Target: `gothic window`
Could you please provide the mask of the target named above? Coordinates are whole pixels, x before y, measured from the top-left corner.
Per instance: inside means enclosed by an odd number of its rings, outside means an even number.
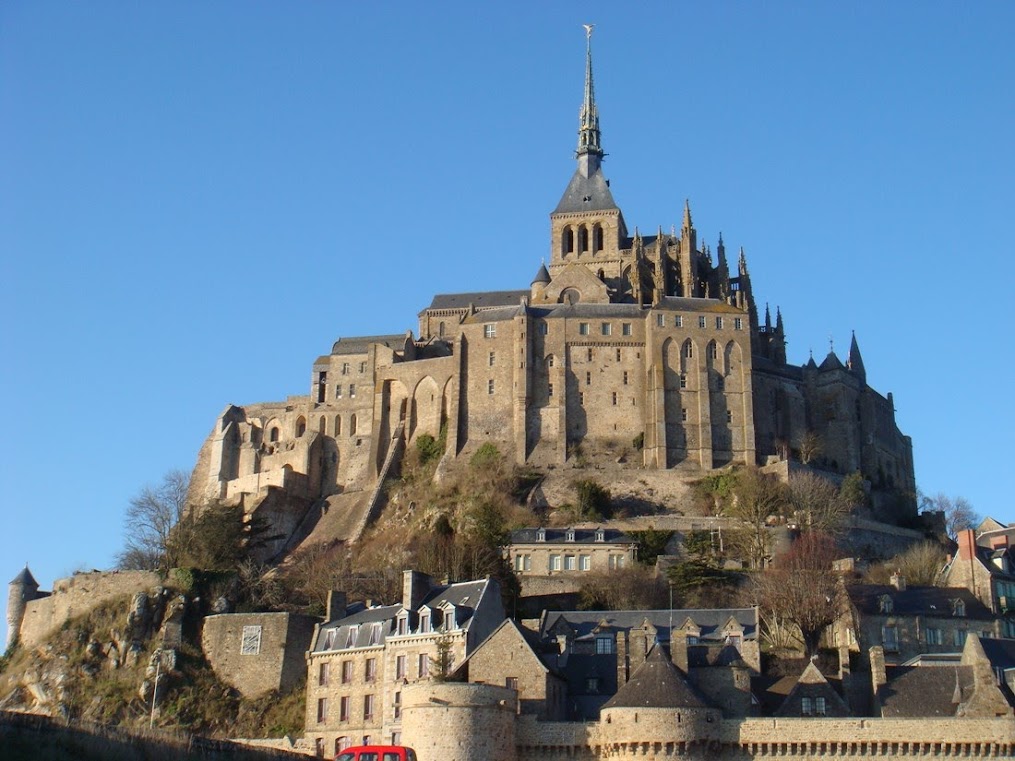
[[[562,239],[562,249],[561,247],[562,254],[574,253],[574,230],[569,226],[564,228]]]
[[[319,431],[322,435],[326,433],[326,420],[324,416],[322,416],[319,421]]]
[[[588,229],[584,224],[579,228],[578,239],[578,245],[579,253],[583,253],[589,251],[589,234]]]
[[[354,413],[350,419],[350,436],[355,435],[357,431],[357,417]]]
[[[445,321],[440,321],[438,327],[438,335],[442,338],[445,334]]]
[[[686,341],[683,348],[684,349],[683,353],[685,358],[693,358],[693,347],[691,341]]]
[[[598,224],[596,224],[593,229],[593,249],[595,252],[602,251],[604,247],[604,234],[602,226]]]
[[[709,357],[714,360],[718,358],[717,346],[714,341],[709,344]]]
[[[296,438],[302,437],[306,431],[306,420],[302,416],[297,419],[295,431]]]
[[[326,389],[326,383],[327,373],[323,371],[319,373],[318,386],[318,397],[317,402],[322,403],[325,401]]]
[[[336,437],[341,434],[342,426],[342,419],[340,415],[336,415],[334,423],[334,433]]]

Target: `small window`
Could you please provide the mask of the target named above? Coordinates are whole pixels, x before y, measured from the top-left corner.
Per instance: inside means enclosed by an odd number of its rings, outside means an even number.
[[[675,327],[680,328],[684,325],[683,324],[682,315],[676,315],[674,319],[674,323]]]
[[[553,385],[552,383],[548,383],[548,397],[553,397],[553,391],[554,393]]]
[[[350,398],[355,398],[356,396],[356,388],[355,384],[350,384],[349,387],[349,394]]]
[[[964,601],[961,599],[957,598],[952,601],[952,606],[953,616],[958,617],[965,617],[966,613],[966,609]]]
[[[721,330],[723,327],[723,317],[719,316],[718,316],[716,317],[715,318],[715,328]]]
[[[359,369],[359,371],[361,374],[366,372],[367,364],[366,362],[360,362]]]
[[[566,555],[564,558],[564,569],[567,571],[572,571],[576,570],[576,557],[572,555]]]
[[[815,715],[820,716],[826,716],[826,699],[823,697],[815,697]]]
[[[711,359],[717,359],[718,353],[717,346],[714,342],[709,344],[709,354]]]
[[[943,641],[942,630],[938,628],[927,628],[925,631],[926,644],[931,645],[942,645]]]
[[[586,380],[585,378],[586,385],[590,385],[591,383],[591,372],[587,370],[586,375]]]
[[[726,412],[726,422],[728,423],[732,423],[732,413],[729,409]]]
[[[686,422],[688,418],[687,415],[687,409],[682,407],[681,412],[681,420],[682,422]]]
[[[706,320],[705,316],[699,316],[698,319],[698,324],[699,328],[705,328],[706,326]]]
[[[587,360],[588,362],[592,362],[594,357],[593,350],[592,348],[588,348],[587,351]]]
[[[561,555],[549,555],[549,571],[561,571]]]
[[[488,379],[488,395],[493,395],[495,392],[495,383],[494,379]]]
[[[342,662],[341,669],[341,680],[342,684],[348,684],[352,682],[353,674],[353,663],[347,660]]]
[[[318,686],[328,686],[329,682],[330,667],[330,663],[326,662],[319,664],[318,681]]]
[[[496,338],[496,324],[484,324],[484,337],[489,339],[490,338]]]
[[[591,570],[590,556],[586,555],[579,555],[579,571],[587,571]]]
[[[489,366],[494,366],[495,364],[496,359],[496,355],[494,351],[490,351],[489,353],[488,362]]]
[[[812,699],[809,697],[801,697],[801,715],[806,716],[812,716],[814,712],[813,713],[813,708]]]
[[[684,390],[687,386],[687,377],[685,373],[681,373],[679,379],[679,387]]]
[[[892,598],[886,594],[879,597],[879,612],[884,613],[892,613],[894,608]]]
[[[584,405],[585,401],[584,396],[584,392],[579,391],[579,405]]]
[[[585,322],[579,322],[579,335],[589,335],[589,323]]]
[[[968,632],[964,629],[956,629],[953,633],[953,642],[955,647],[963,647],[967,638]]]
[[[882,637],[884,650],[887,652],[897,652],[899,648],[898,631],[896,626],[884,626],[882,629]]]
[[[614,653],[614,641],[612,636],[604,635],[606,636],[601,635],[595,637],[595,651],[597,655],[608,655]]]
[[[624,370],[623,375],[623,385],[629,385],[629,372]]]
[[[538,332],[542,335],[548,335],[548,325],[545,321],[541,321],[538,325]]]
[[[690,341],[689,341],[684,344],[684,358],[693,358],[693,346]]]
[[[343,395],[343,387],[340,383],[336,386],[335,393],[335,397],[340,399]]]
[[[418,659],[418,672],[419,678],[426,678],[429,674],[429,656],[425,654],[419,654]]]
[[[610,336],[612,331],[612,327],[611,323],[607,322],[603,322],[601,325],[601,335],[606,336]]]
[[[318,698],[317,713],[317,723],[323,723],[327,720],[328,708],[328,700],[326,697]]]
[[[505,678],[505,687],[509,688],[517,691],[518,687],[518,678],[516,677],[509,676]]]
[[[255,655],[259,654],[262,629],[261,625],[247,625],[242,628],[241,649],[241,655]]]
[[[343,722],[349,721],[350,717],[350,696],[342,696],[340,699],[340,715],[339,720]]]
[[[664,327],[665,323],[665,318],[663,314],[656,314],[656,321],[657,327]]]
[[[734,329],[740,331],[738,330],[742,330],[743,322],[742,318],[734,318]]]
[[[600,680],[598,676],[586,677],[586,692],[590,694],[597,694],[600,689]]]
[[[397,721],[401,716],[401,691],[396,691],[394,694],[393,709],[393,716]],[[394,733],[392,743],[397,745],[400,740],[400,733]]]
[[[374,719],[374,694],[368,694],[364,695],[363,704],[363,714],[365,722]]]
[[[618,402],[618,396],[617,392],[612,392],[612,404],[613,406],[617,406]]]
[[[373,682],[376,678],[376,658],[367,658],[365,664],[365,680],[368,682]]]
[[[626,323],[622,323],[622,336],[632,336],[632,323]]]
[[[546,359],[546,363],[549,368],[555,367],[554,366],[554,357],[553,355],[549,355]]]
[[[342,365],[341,372],[344,376],[345,375],[349,374],[350,370],[350,363],[346,362],[345,361]]]

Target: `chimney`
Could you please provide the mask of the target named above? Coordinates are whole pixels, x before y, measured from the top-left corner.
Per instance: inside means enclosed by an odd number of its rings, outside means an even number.
[[[433,579],[428,575],[418,571],[410,570],[403,571],[402,604],[405,609],[413,611],[419,608],[426,596],[431,591],[433,584]]]
[[[882,687],[886,684],[887,680],[884,650],[882,646],[875,646],[869,649],[873,699],[873,704],[876,710],[876,715],[881,715],[881,707],[879,696]]]
[[[976,554],[976,544],[975,533],[973,529],[966,529],[959,532],[957,539],[958,545],[958,557],[963,560],[971,560],[975,558]]]
[[[670,633],[670,654],[671,660],[675,666],[685,674],[688,674],[689,664],[688,654],[687,633],[684,629],[672,629]]]
[[[891,574],[890,581],[891,585],[899,591],[902,592],[906,591],[906,582],[905,577],[898,569]]]
[[[633,628],[629,631],[630,644],[630,673],[633,674],[637,669],[646,659],[648,647],[647,632],[643,627]]]
[[[330,590],[327,595],[326,614],[326,621],[329,622],[345,617],[347,604],[347,597],[345,592],[337,590]]]
[[[619,629],[616,634],[617,664],[617,682],[618,688],[626,684],[629,678],[628,661],[628,635],[626,631]]]

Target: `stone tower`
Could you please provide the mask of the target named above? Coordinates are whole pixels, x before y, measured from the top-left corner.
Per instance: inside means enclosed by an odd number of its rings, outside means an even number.
[[[27,602],[36,599],[39,585],[32,575],[27,565],[9,584],[9,589],[7,611],[7,619],[8,631],[5,647],[9,648],[17,639],[24,616]]]

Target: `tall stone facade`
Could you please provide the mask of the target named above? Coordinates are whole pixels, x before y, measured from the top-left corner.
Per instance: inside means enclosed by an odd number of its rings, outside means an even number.
[[[896,426],[892,398],[870,388],[856,338],[843,362],[832,352],[820,363],[788,364],[783,315],[760,317],[744,249],[731,259],[721,235],[713,249],[700,241],[687,203],[678,232],[631,233],[602,169],[603,156],[590,53],[588,49],[575,171],[550,219],[549,256],[526,289],[437,295],[419,314],[418,335],[345,337],[312,364],[308,394],[281,402],[228,407],[221,415],[199,458],[194,487],[201,495],[258,505],[275,490],[308,501],[369,491],[396,443],[445,432],[448,455],[463,456],[490,441],[517,463],[557,467],[572,458],[616,457],[618,447],[640,447],[640,467],[698,472],[735,463],[764,464],[773,460],[815,456],[823,468],[842,474],[861,471],[878,494],[894,490],[915,493],[911,442]],[[301,510],[276,517],[295,531]]]

